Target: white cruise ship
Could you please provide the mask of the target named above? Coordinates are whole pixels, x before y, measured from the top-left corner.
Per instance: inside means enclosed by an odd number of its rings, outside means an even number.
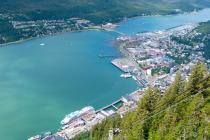
[[[82,116],[89,113],[94,112],[95,112],[95,109],[93,107],[89,106],[87,107],[86,107],[78,111],[73,112],[65,116],[65,118],[61,121],[61,125],[64,125],[72,121],[73,120],[77,119]]]

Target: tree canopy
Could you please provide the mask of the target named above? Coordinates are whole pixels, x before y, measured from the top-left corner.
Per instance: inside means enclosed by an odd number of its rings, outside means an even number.
[[[113,118],[109,118],[101,123],[93,127],[91,133],[87,132],[76,137],[75,136],[75,140],[79,140],[82,136],[85,139],[90,139],[90,136],[95,140],[108,138],[108,133],[110,129],[118,128],[121,130],[119,134],[114,135],[114,139],[119,140],[174,140],[178,139],[195,140],[205,140],[210,139],[210,75],[206,68],[204,64],[200,63],[194,66],[191,74],[188,81],[184,81],[181,76],[181,74],[177,74],[175,80],[168,89],[163,93],[156,89],[150,87],[145,91],[144,96],[140,101],[138,106],[136,110],[132,112],[127,113],[122,119],[118,116]]]

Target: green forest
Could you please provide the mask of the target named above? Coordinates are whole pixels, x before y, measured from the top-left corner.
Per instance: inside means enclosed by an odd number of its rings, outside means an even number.
[[[163,93],[158,89],[149,87],[145,92],[143,98],[139,102],[138,106],[135,111],[129,112],[122,118],[115,116],[107,119],[101,123],[94,126],[90,132],[86,132],[74,138],[74,140],[90,140],[88,139],[97,140],[107,140],[109,135],[109,131],[113,129],[113,139],[116,140],[178,140],[176,139],[185,140],[206,140],[210,139],[210,74],[207,68],[203,63],[200,62],[192,68],[192,71],[188,81],[184,80],[179,72],[178,72],[176,77],[174,81],[168,89]]]
[[[96,23],[100,23],[110,21],[110,20],[115,21],[119,21],[120,18],[126,17],[131,17],[143,14],[149,15],[154,14],[172,14],[176,13],[176,9],[180,9],[184,11],[191,11],[195,9],[199,9],[204,8],[210,6],[210,0],[128,0],[70,0],[17,0],[1,0],[0,11],[1,13],[5,12],[10,13],[20,14],[23,16],[17,16],[17,18],[28,19],[32,20],[45,19],[57,19],[73,17],[78,17],[88,19]]]
[[[89,20],[92,24],[96,25],[100,25],[109,22],[115,23],[121,21],[126,17],[127,18],[138,16],[151,15],[161,15],[174,14],[192,11],[210,7],[210,0],[1,0],[0,9],[0,44],[12,42],[26,39],[30,38],[50,34],[47,32],[42,31],[38,32],[37,31],[36,27],[32,28],[27,32],[17,29],[12,26],[12,21],[18,21],[22,22],[44,20],[64,20],[75,17]],[[56,29],[49,30],[50,33],[54,33],[61,32],[63,28],[54,30]],[[73,31],[78,29],[72,28]]]
[[[17,19],[28,19],[32,20],[45,19],[57,19],[73,17],[77,17],[84,18],[90,20],[95,23],[100,23],[110,21],[118,21],[122,18],[126,16],[131,17],[143,14],[149,15],[154,14],[172,14],[177,13],[175,9],[179,9],[185,11],[191,11],[195,9],[200,9],[210,7],[210,1],[208,0],[150,0],[2,0],[0,7],[0,13],[4,13],[4,12],[16,14],[21,16],[17,16]]]

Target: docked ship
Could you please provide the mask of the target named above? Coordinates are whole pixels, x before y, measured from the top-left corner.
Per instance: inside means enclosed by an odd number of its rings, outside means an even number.
[[[89,106],[87,107],[86,107],[82,109],[71,113],[65,116],[65,118],[61,121],[61,125],[65,125],[69,123],[69,122],[73,122],[72,121],[77,119],[86,114],[90,113],[91,112],[95,112],[95,109],[93,107]]]

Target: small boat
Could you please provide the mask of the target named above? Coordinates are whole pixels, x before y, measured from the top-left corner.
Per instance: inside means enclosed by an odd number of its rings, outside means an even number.
[[[129,73],[124,73],[126,74],[121,74],[120,77],[125,78],[129,78],[133,76]]]
[[[46,44],[42,43],[41,42],[40,46],[44,46]]]
[[[137,78],[134,76],[131,77],[136,81],[137,81]]]

